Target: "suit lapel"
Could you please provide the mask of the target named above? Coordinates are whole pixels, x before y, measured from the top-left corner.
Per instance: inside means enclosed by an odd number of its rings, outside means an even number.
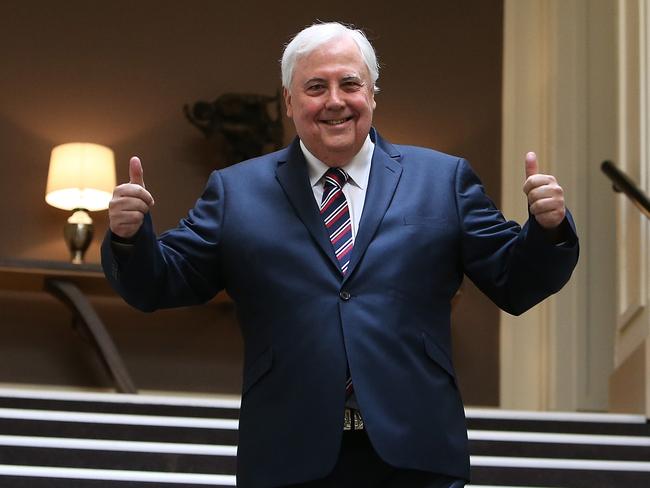
[[[393,146],[385,142],[372,128],[371,137],[375,143],[365,201],[361,218],[352,253],[351,259],[345,279],[349,278],[362,257],[375,234],[389,206],[392,199],[402,172],[402,165],[396,161],[401,157]]]
[[[315,241],[336,268],[340,267],[335,255],[331,242],[317,205],[311,188],[305,159],[300,147],[298,138],[296,138],[289,148],[287,161],[279,165],[276,171],[276,176],[293,208]]]
[[[398,161],[401,156],[394,147],[385,141],[372,129],[370,135],[375,144],[363,212],[355,240],[348,271],[344,280],[350,277],[366,250],[377,230],[391,202],[403,169]],[[277,178],[295,211],[315,241],[335,267],[339,270],[339,263],[335,256],[331,242],[311,189],[306,162],[297,137],[289,148],[287,161],[279,165],[276,171]]]

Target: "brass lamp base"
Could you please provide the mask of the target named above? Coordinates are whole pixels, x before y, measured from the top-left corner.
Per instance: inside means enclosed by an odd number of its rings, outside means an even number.
[[[85,209],[75,209],[74,213],[69,217],[64,227],[64,238],[71,255],[71,262],[74,264],[83,264],[84,260],[84,255],[92,240],[94,232],[94,227],[91,218]]]

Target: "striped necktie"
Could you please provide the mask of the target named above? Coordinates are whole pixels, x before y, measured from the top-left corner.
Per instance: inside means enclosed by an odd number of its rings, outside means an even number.
[[[350,259],[350,255],[353,247],[352,227],[348,204],[342,189],[350,177],[345,171],[339,168],[329,168],[325,174],[324,179],[324,190],[320,210],[330,237],[342,274],[346,274]],[[347,399],[353,394],[354,389],[348,368],[345,390]]]
[[[345,184],[349,179],[349,175],[343,170],[339,168],[329,168],[325,174],[324,179],[324,188],[320,211],[329,234],[342,274],[345,275],[349,264],[351,252],[353,247],[352,226],[348,204],[342,189]]]

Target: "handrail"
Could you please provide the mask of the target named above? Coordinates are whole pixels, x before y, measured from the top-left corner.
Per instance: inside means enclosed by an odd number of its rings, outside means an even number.
[[[613,189],[617,192],[623,192],[645,216],[650,219],[650,200],[646,194],[632,181],[630,177],[618,168],[610,161],[605,160],[601,165],[601,169],[605,174],[613,183]]]

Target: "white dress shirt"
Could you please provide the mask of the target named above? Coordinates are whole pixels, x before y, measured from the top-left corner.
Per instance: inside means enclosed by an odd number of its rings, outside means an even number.
[[[348,204],[352,226],[352,234],[353,242],[356,237],[365,201],[371,165],[372,156],[374,151],[374,144],[368,135],[362,147],[349,163],[341,167],[350,177],[342,189]],[[323,183],[323,178],[329,167],[313,155],[306,147],[302,141],[299,142],[307,163],[310,182],[317,205],[320,206],[324,190]],[[359,409],[356,396],[353,392],[346,400],[345,407]]]
[[[356,238],[365,200],[371,165],[371,161],[374,150],[374,144],[368,135],[362,147],[349,163],[341,167],[350,177],[342,189],[348,204],[352,226],[352,234],[353,240]],[[302,141],[299,142],[307,163],[310,182],[316,202],[320,206],[323,194],[323,178],[329,167],[313,155],[306,147]]]

